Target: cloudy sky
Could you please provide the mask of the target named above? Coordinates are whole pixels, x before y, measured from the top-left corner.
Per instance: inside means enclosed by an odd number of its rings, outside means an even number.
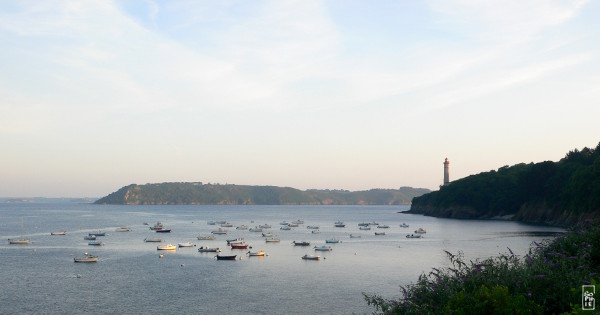
[[[103,196],[127,184],[181,181],[357,190],[409,186],[436,189],[442,181],[443,159],[450,158],[451,180],[521,162],[559,161],[571,149],[596,146],[600,141],[600,3],[588,1],[489,0],[371,1],[336,0],[314,1],[16,1],[0,1],[0,197],[39,196]]]

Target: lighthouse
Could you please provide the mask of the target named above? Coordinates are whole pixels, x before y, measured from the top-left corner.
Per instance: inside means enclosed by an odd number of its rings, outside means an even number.
[[[449,184],[450,180],[449,179],[449,164],[448,158],[446,158],[443,164],[444,166],[444,177],[443,184],[444,186]]]

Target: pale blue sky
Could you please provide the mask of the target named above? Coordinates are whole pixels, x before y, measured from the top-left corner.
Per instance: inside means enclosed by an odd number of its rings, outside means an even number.
[[[570,149],[596,146],[600,140],[600,4],[591,1],[455,0],[405,1],[41,1],[0,1],[0,196],[102,196],[130,183],[182,181],[357,190],[409,186],[436,189],[443,179],[442,164],[446,156],[451,162],[451,180],[521,162],[559,161]]]

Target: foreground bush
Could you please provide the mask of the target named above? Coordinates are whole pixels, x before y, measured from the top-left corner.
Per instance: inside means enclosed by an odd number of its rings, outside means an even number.
[[[600,283],[600,228],[596,225],[589,224],[558,237],[553,240],[540,243],[534,242],[528,254],[519,258],[508,248],[510,255],[503,255],[486,259],[466,262],[462,253],[454,254],[446,251],[452,267],[440,269],[433,268],[428,274],[422,274],[417,282],[406,287],[401,287],[402,295],[398,300],[389,300],[376,295],[364,294],[368,304],[375,307],[376,313],[387,314],[544,314],[576,313],[581,308],[581,285]]]

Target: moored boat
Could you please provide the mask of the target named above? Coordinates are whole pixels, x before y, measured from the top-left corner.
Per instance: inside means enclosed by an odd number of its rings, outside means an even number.
[[[312,255],[306,254],[300,258],[303,258],[301,259],[308,260],[319,260],[320,258],[320,256],[316,255]]]
[[[213,235],[198,235],[197,238],[199,240],[215,240],[215,236]]]
[[[95,240],[98,238],[94,235],[86,235],[88,236],[84,236],[84,240]]]
[[[176,250],[177,248],[177,246],[170,243],[169,244],[161,245],[157,246],[157,250]]]
[[[238,255],[216,255],[217,260],[235,260],[237,256]]]
[[[190,242],[186,242],[184,243],[178,243],[178,247],[192,247],[196,246],[196,245]]]
[[[114,231],[119,232],[130,232],[131,230],[131,228],[126,226],[122,226],[118,228]]]
[[[291,222],[293,223],[289,223],[288,226],[291,227],[297,227],[300,225],[295,223]]]
[[[226,240],[226,241],[228,245],[235,244],[239,244],[244,242],[244,238],[236,238],[234,239],[230,239]]]
[[[339,243],[340,241],[341,240],[334,238],[330,238],[332,239],[328,239],[324,242],[329,243]]]
[[[378,236],[386,235],[386,233],[384,232],[375,232],[375,235]]]
[[[150,230],[159,230],[163,229],[163,224],[159,221],[157,221],[157,222],[154,226],[150,227]]]
[[[155,238],[149,237],[144,239],[144,242],[163,242],[163,239],[159,238]]]
[[[210,232],[213,234],[217,234],[222,235],[227,234],[227,230],[225,230],[221,228],[217,229],[219,230],[214,230]]]
[[[317,229],[321,228],[318,226],[311,225],[307,226],[307,229]]]
[[[295,246],[308,246],[311,244],[307,241],[303,241],[297,242],[298,241],[294,241],[291,243]]]
[[[253,227],[255,228],[250,228],[249,231],[252,232],[262,232],[263,230],[264,229],[257,227]]]
[[[243,244],[231,244],[231,249],[248,249],[248,244],[247,244],[241,243]]]
[[[345,227],[345,226],[344,222],[340,221],[338,221],[334,223],[334,227]]]
[[[292,222],[295,224],[304,224],[304,220],[299,219],[295,221]]]
[[[254,252],[251,251],[247,252],[248,257],[249,256],[265,256],[265,252],[262,250],[258,250],[260,251]]]
[[[425,234],[426,232],[427,231],[421,228],[418,228],[418,229],[414,231],[414,233],[421,234]]]
[[[312,230],[311,233],[314,234],[320,234],[320,231],[318,230]]]
[[[202,246],[198,248],[198,252],[219,252],[222,251],[218,248],[213,248],[206,246]]]
[[[268,229],[272,228],[273,227],[269,224],[265,224],[267,223],[260,225],[259,224],[259,228]]]
[[[378,225],[377,228],[389,228],[389,226],[384,224],[385,225]]]
[[[56,232],[51,232],[50,235],[55,236],[66,235],[66,231],[60,231]]]
[[[264,237],[271,237],[274,235],[270,232],[263,232],[262,235]]]
[[[238,230],[248,230],[248,226],[246,225],[241,225],[235,228]]]
[[[20,237],[22,238],[16,239],[8,239],[9,244],[18,245],[26,245],[30,243],[30,240],[26,238]]]
[[[408,228],[410,226],[404,222],[398,226],[400,226],[400,227],[404,228]]]
[[[350,236],[348,237],[353,238],[361,238],[361,235],[354,234],[350,234]]]
[[[173,230],[164,228],[163,229],[157,230],[154,231],[157,233],[169,233]]]
[[[280,230],[291,230],[291,227],[287,226],[289,225],[285,225],[281,227],[280,226]]]
[[[362,230],[371,230],[371,227],[369,226],[360,226],[359,229]]]
[[[270,242],[280,242],[280,239],[278,238],[273,237],[269,237],[265,239],[265,242],[269,243]]]
[[[106,236],[106,233],[101,231],[100,229],[98,232],[93,233],[89,233],[88,236],[95,236],[97,237]]]
[[[98,260],[98,256],[89,254],[87,252],[83,254],[85,255],[81,257],[74,257],[74,262],[79,263],[97,262]]]
[[[423,236],[420,234],[408,234],[407,233],[406,238],[420,238]]]
[[[93,246],[101,246],[104,244],[101,241],[97,240],[91,240],[93,241],[89,241],[88,244],[88,245]]]
[[[331,246],[321,245],[323,246],[315,246],[314,249],[316,251],[332,251],[332,250]]]
[[[219,225],[222,227],[233,227],[233,224],[227,222]]]

